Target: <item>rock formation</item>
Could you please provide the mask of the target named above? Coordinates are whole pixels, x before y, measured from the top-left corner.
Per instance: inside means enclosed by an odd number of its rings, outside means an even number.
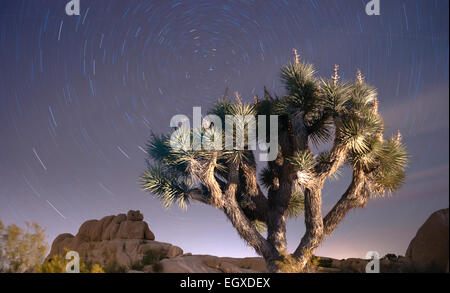
[[[187,272],[194,273],[206,272],[211,273],[245,273],[268,272],[263,258],[220,258],[216,256],[183,254],[183,249],[170,244],[154,241],[155,237],[148,227],[147,223],[143,221],[143,215],[138,211],[130,211],[126,214],[105,217],[100,220],[90,220],[83,223],[75,237],[68,233],[57,236],[52,245],[50,253],[47,259],[51,260],[53,256],[58,255],[65,256],[67,250],[78,251],[82,262],[89,264],[99,264],[106,268],[106,272],[127,272],[135,273],[144,272],[183,273]]]
[[[412,260],[413,264],[419,271],[448,272],[449,260],[449,208],[434,212],[420,228],[415,236],[410,243],[406,252],[406,257]]]
[[[153,272],[170,273],[268,273],[264,259],[257,257],[237,258],[184,254],[182,249],[167,243],[155,241],[155,237],[139,211],[129,211],[128,213],[105,217],[100,220],[90,220],[82,224],[76,236],[69,234],[60,234],[53,242],[48,259],[56,255],[65,256],[67,250],[77,251],[84,263],[100,264],[109,272],[149,273]],[[448,209],[434,212],[419,230],[409,246],[405,257],[390,254],[380,259],[380,271],[388,273],[417,272],[437,271],[439,272],[448,271],[449,226]],[[364,273],[368,260],[353,258],[339,260],[320,256],[310,270],[317,273]]]
[[[154,241],[155,237],[149,228],[147,223],[143,221],[143,215],[138,211],[129,211],[127,215],[123,214],[105,217],[100,220],[89,220],[82,224],[76,236],[67,233],[59,235],[53,242],[48,259],[55,255],[65,255],[67,250],[72,250],[78,252],[82,261],[86,263],[96,263],[105,266],[115,266],[119,268],[128,268],[139,265],[143,260],[146,255],[155,255],[151,261],[159,261],[159,259],[167,257],[175,257],[183,254],[182,249],[171,244]]]

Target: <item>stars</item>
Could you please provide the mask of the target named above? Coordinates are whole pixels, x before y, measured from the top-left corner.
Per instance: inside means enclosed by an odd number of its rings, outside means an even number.
[[[65,220],[67,219],[52,203],[50,201],[46,200],[46,201],[48,204],[49,205]]]
[[[45,170],[47,170],[47,168],[45,164],[43,162],[39,156],[37,152],[33,147],[32,150],[35,155],[35,157],[36,157],[43,168]]]
[[[143,147],[139,146],[138,147],[143,153],[148,154],[148,153]]]
[[[56,127],[58,126],[54,116],[53,111],[51,106],[49,106],[49,112],[51,116],[54,126]]]
[[[117,148],[123,156],[124,156],[128,159],[130,159],[129,155],[126,153],[125,152],[120,146],[117,146]]]

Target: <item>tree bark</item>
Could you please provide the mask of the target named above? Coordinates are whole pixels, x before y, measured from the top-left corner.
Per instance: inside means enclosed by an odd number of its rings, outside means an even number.
[[[286,158],[293,155],[296,151],[308,149],[308,134],[303,121],[303,113],[280,117],[282,126],[279,135],[279,144],[281,148],[281,153],[274,162],[270,162],[269,166],[277,176],[279,185],[269,189],[268,200],[269,205],[268,220],[267,224],[268,228],[268,240],[280,254],[286,254],[286,227],[287,211],[294,187],[295,179],[296,175],[293,167]]]
[[[272,165],[274,171],[277,175],[278,181],[278,185],[269,189],[268,196],[268,205],[269,207],[267,225],[268,235],[267,239],[275,249],[281,253],[286,253],[286,227],[287,211],[292,194],[293,178],[294,173],[288,161],[282,158],[278,158]]]
[[[364,207],[367,202],[369,198],[369,192],[364,189],[364,175],[363,171],[359,170],[355,170],[353,173],[352,181],[350,185],[339,201],[336,204],[327,214],[324,219],[324,235],[329,236],[335,230],[338,225],[344,218],[347,213],[352,209],[360,207]]]
[[[222,209],[240,236],[242,238],[252,247],[253,247],[258,254],[264,257],[264,259],[270,263],[273,259],[277,258],[278,253],[260,233],[256,229],[246,216],[236,200],[236,192],[238,188],[239,180],[239,162],[233,162],[229,164],[229,172],[228,183],[223,194],[223,204]]]
[[[246,215],[252,220],[258,220],[267,223],[268,205],[268,200],[262,191],[257,181],[256,169],[255,165],[241,164],[242,175],[241,184],[245,187],[240,189],[244,192],[250,196],[251,200],[254,205],[250,207],[243,208]]]
[[[321,209],[322,205],[321,192],[321,187],[314,189],[305,189],[305,221],[306,231],[299,245],[293,255],[293,257],[298,261],[297,269],[301,271],[305,268],[311,256],[323,240],[323,223]]]
[[[369,197],[369,193],[365,188],[364,172],[361,170],[354,170],[351,183],[346,191],[341,198],[325,217],[322,221],[321,215],[321,188],[315,190],[306,190],[305,195],[305,218],[306,232],[293,256],[298,262],[297,270],[303,271],[312,256],[325,237],[330,235],[344,218],[348,212],[352,209],[365,206]]]

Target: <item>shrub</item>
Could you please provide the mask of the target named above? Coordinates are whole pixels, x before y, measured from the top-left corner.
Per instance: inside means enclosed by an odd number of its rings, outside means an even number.
[[[26,222],[26,228],[23,229],[13,224],[5,227],[0,220],[0,272],[13,273],[28,273],[35,272],[44,259],[48,246],[45,241],[46,235],[44,234],[45,229],[40,226],[36,223],[32,223]]]
[[[142,261],[137,261],[133,263],[132,262],[131,268],[132,270],[141,271],[144,267],[144,265]]]
[[[163,267],[161,263],[159,262],[157,262],[152,265],[153,271],[153,272],[158,273],[162,272]]]
[[[41,273],[66,273],[66,266],[68,261],[64,257],[60,255],[56,255],[44,261],[44,263],[38,266],[36,272]],[[80,273],[105,273],[103,267],[98,264],[88,265],[83,262],[80,262]]]
[[[389,260],[395,260],[397,259],[397,255],[392,253],[387,253],[389,254],[386,254],[384,258],[388,259]]]
[[[114,261],[105,266],[105,267],[104,271],[107,273],[126,273],[127,269],[125,266],[122,266],[117,263],[117,261]]]
[[[143,265],[150,265],[155,263],[161,260],[166,257],[166,253],[164,251],[158,250],[147,250],[144,254],[144,256],[142,262]]]

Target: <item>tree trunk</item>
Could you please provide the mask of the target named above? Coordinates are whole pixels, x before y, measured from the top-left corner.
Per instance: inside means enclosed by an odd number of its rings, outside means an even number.
[[[239,178],[239,162],[232,162],[229,166],[229,172],[228,183],[223,195],[223,205],[221,208],[224,212],[241,237],[247,242],[247,244],[254,248],[257,253],[262,256],[270,263],[278,257],[278,252],[270,244],[256,229],[246,216],[236,200],[236,192],[238,188]]]
[[[293,115],[286,117],[280,117],[283,130],[279,132],[279,144],[281,147],[281,151],[275,161],[269,162],[269,166],[276,175],[278,179],[278,186],[269,189],[268,200],[269,209],[267,225],[268,235],[267,239],[281,255],[286,254],[286,225],[287,213],[294,186],[296,173],[292,165],[286,158],[293,155],[296,151],[308,149],[308,134],[302,118],[304,113]]]
[[[305,221],[306,231],[299,245],[293,255],[294,259],[296,259],[298,263],[297,269],[300,271],[304,270],[310,258],[323,240],[323,223],[321,209],[322,204],[321,195],[321,188],[314,189],[305,189]]]
[[[330,235],[351,209],[364,206],[369,198],[368,192],[364,190],[364,173],[360,170],[354,170],[351,184],[341,198],[322,221],[321,211],[321,187],[314,190],[305,190],[305,220],[306,232],[293,256],[298,261],[297,268],[300,271],[304,271],[310,259],[326,236]]]

